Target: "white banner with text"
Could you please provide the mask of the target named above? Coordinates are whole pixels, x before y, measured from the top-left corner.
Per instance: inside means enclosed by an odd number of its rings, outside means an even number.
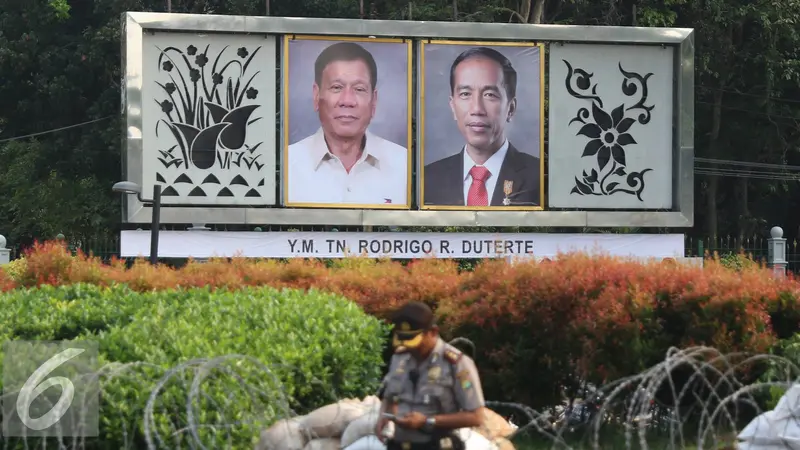
[[[407,259],[431,257],[442,258],[497,258],[520,257],[553,258],[560,253],[577,252],[597,253],[615,256],[642,258],[679,258],[684,256],[684,236],[680,234],[555,234],[533,233],[440,233],[418,232],[228,232],[206,231],[160,231],[157,256],[168,258],[254,257],[259,258],[340,258],[349,256],[384,257]],[[150,232],[145,230],[121,232],[121,257],[148,257],[150,252]]]

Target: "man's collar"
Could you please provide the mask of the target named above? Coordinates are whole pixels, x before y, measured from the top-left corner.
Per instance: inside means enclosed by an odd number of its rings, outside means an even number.
[[[323,129],[320,127],[315,134],[313,140],[311,148],[313,165],[313,169],[317,170],[323,162],[335,157],[329,150],[325,138]],[[365,161],[377,168],[380,168],[380,159],[375,152],[374,143],[375,139],[368,130],[365,134],[366,142],[361,156],[357,162]]]
[[[441,358],[444,350],[445,343],[441,336],[437,336],[437,342],[426,357],[422,359],[413,358],[418,364],[422,364],[426,361],[435,362],[440,358]]]
[[[498,177],[503,162],[509,148],[509,141],[506,139],[503,144],[486,162],[483,166],[487,168],[493,177]],[[463,160],[463,179],[466,180],[469,176],[470,171],[476,164],[469,155],[466,150],[466,144],[463,150],[464,157]]]

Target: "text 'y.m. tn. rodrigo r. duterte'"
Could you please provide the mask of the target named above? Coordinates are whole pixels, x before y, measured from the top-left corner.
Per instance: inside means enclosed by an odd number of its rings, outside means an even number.
[[[534,253],[534,240],[520,239],[472,239],[460,238],[456,236],[449,238],[423,239],[404,238],[370,239],[288,239],[287,243],[291,254],[295,256],[324,257],[341,257],[352,255],[408,257],[413,258],[434,255],[456,257],[492,257],[514,255],[528,255]]]

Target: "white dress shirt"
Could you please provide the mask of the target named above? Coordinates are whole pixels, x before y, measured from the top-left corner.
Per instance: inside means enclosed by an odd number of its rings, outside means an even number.
[[[482,166],[488,169],[490,173],[489,178],[485,181],[485,185],[488,195],[488,201],[487,205],[490,205],[497,183],[501,167],[508,150],[509,146],[508,140],[506,140],[497,152],[490,157]],[[472,177],[469,171],[475,166],[481,166],[480,164],[476,164],[464,147],[464,162],[463,166],[464,182],[463,188],[464,198],[464,205],[466,206],[469,190],[472,183]]]
[[[329,152],[321,127],[316,133],[296,143],[289,146],[286,164],[288,180],[288,203],[302,203],[380,205],[393,204],[405,205],[407,201],[408,183],[408,153],[407,149],[367,132],[365,146],[362,155],[348,173],[339,158]]]

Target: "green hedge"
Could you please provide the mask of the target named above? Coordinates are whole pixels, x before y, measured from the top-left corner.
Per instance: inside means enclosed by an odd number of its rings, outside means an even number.
[[[376,392],[381,377],[382,349],[389,330],[377,319],[365,314],[356,304],[334,294],[265,288],[248,288],[232,291],[195,288],[139,293],[120,285],[107,287],[79,284],[10,291],[0,296],[0,340],[95,340],[100,346],[100,364],[115,370],[114,375],[104,376],[101,400],[101,437],[86,448],[144,448],[143,426],[148,398],[161,379],[166,381],[154,406],[151,425],[167,440],[158,447],[189,448],[189,428],[194,428],[206,448],[251,448],[264,426],[292,410],[301,414],[339,398],[361,396]],[[187,404],[194,379],[202,377],[201,394],[193,397],[195,427],[188,427]],[[247,422],[227,429],[222,426],[238,422]],[[170,378],[164,371],[179,368]],[[226,355],[236,355],[227,359],[211,360]]]

